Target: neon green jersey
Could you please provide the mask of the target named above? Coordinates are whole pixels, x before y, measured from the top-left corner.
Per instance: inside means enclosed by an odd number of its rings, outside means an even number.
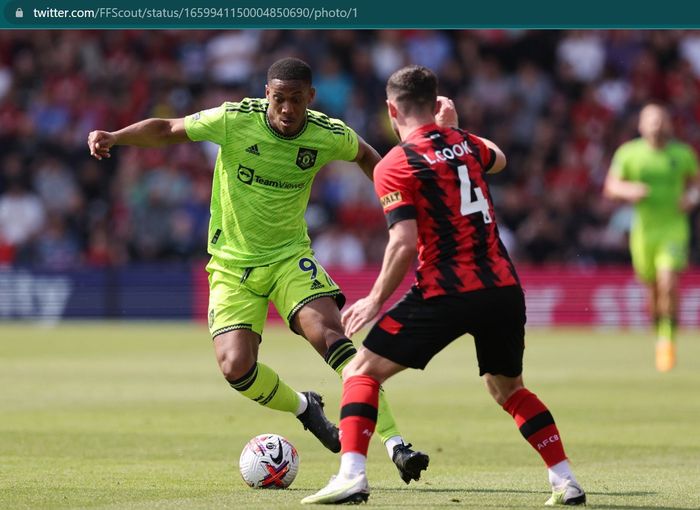
[[[634,228],[643,229],[658,229],[663,230],[677,225],[682,226],[689,220],[679,207],[680,201],[686,186],[686,181],[698,172],[698,165],[695,153],[689,145],[676,141],[669,141],[662,149],[655,149],[645,139],[637,138],[622,145],[614,154],[611,169],[617,177],[625,180],[645,183],[649,188],[649,195],[635,205],[635,219]]]
[[[341,121],[308,109],[306,122],[300,133],[292,137],[285,137],[272,129],[267,120],[267,100],[246,98],[236,103],[227,102],[218,107],[185,117],[185,126],[188,137],[194,141],[208,140],[220,146],[214,170],[208,250],[211,255],[222,263],[237,267],[251,267],[267,265],[293,255],[310,244],[304,215],[315,175],[328,162],[334,160],[353,161],[358,154],[358,138],[354,131]]]

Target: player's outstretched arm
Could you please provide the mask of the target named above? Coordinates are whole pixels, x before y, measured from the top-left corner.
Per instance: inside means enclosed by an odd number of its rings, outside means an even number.
[[[135,123],[117,131],[111,132],[97,130],[90,132],[87,141],[91,155],[100,161],[104,157],[110,157],[110,150],[113,145],[130,145],[142,147],[159,147],[171,144],[186,142],[190,140],[185,129],[184,118],[174,119],[166,119],[152,118]]]
[[[358,135],[358,152],[356,158],[354,160],[371,181],[373,179],[374,168],[381,158],[378,152]]]
[[[415,259],[417,251],[416,247],[417,239],[417,221],[412,219],[395,223],[389,230],[389,241],[386,247],[381,271],[369,295],[359,300],[346,310],[341,319],[347,336],[350,337],[376,317],[385,301],[390,297],[402,281]]]

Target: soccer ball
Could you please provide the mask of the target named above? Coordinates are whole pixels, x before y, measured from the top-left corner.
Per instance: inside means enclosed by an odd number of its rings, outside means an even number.
[[[297,474],[299,466],[299,457],[297,451],[293,445],[283,437],[276,434],[262,434],[251,439],[244,447],[239,460],[239,467],[241,475],[246,484],[253,488],[267,488],[282,489],[290,486]]]

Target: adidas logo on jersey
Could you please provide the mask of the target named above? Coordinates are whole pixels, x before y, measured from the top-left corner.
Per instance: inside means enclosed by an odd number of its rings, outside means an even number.
[[[259,156],[260,154],[257,144],[255,144],[245,149],[246,152]]]
[[[324,286],[318,279],[314,279],[314,280],[310,288],[310,290],[315,290],[323,288]]]

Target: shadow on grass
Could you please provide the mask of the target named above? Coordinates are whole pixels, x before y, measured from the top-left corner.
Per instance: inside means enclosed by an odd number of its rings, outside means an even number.
[[[651,496],[659,493],[652,491],[642,491],[620,492],[594,492],[586,491],[587,496],[588,495],[613,496]]]
[[[467,488],[463,487],[455,488],[436,488],[421,486],[414,486],[412,487],[374,487],[376,491],[393,492],[412,491],[416,492],[437,493],[497,493],[532,494],[550,494],[550,491],[544,490],[505,489],[473,488]],[[618,492],[596,492],[586,491],[586,495],[611,496],[652,496],[658,493],[654,491],[640,491]]]
[[[537,490],[466,488],[434,488],[423,486],[419,487],[375,487],[371,490],[377,494],[406,492],[406,499],[400,503],[401,508],[426,508],[426,502],[420,498],[420,494],[442,494],[451,496],[450,498],[439,502],[433,500],[430,504],[436,507],[461,507],[490,508],[516,508],[521,509],[522,505],[514,502],[510,503],[491,504],[483,501],[470,501],[469,494],[529,494],[547,496],[550,492]],[[587,492],[589,500],[586,508],[591,509],[603,510],[607,509],[614,510],[700,510],[699,506],[663,506],[651,504],[601,504],[596,502],[596,496],[601,498],[616,497],[644,497],[658,495],[656,491],[630,491],[626,492]],[[397,508],[397,502],[385,503],[376,501],[372,504],[377,507]],[[297,488],[286,489],[295,492],[313,493],[309,489]],[[542,506],[533,502],[533,507]]]
[[[695,506],[691,507],[682,506],[684,507],[670,507],[666,506],[646,505],[599,505],[588,503],[586,508],[594,508],[602,510],[606,509],[619,510],[698,510],[699,507]]]
[[[458,488],[434,488],[421,486],[423,487],[376,487],[375,490],[383,492],[401,492],[410,491],[414,493],[496,493],[506,493],[529,494],[549,494],[549,492],[544,491],[509,489],[483,489],[475,488],[471,489],[462,487]]]
[[[434,488],[422,486],[423,487],[374,487],[373,491],[377,493],[394,493],[407,492],[406,501],[401,503],[401,507],[426,507],[424,502],[413,499],[421,493],[431,494],[451,494],[455,497],[447,502],[440,503],[439,506],[452,506],[450,503],[460,506],[464,504],[469,504],[468,494],[530,494],[549,495],[550,491],[511,489],[457,488]],[[627,492],[587,492],[589,500],[586,508],[603,510],[607,509],[616,510],[700,510],[699,506],[661,506],[650,504],[631,505],[607,504],[596,504],[595,498],[590,502],[590,496],[611,497],[641,497],[658,495],[656,491],[629,491]],[[309,492],[308,489],[286,489],[291,491]],[[498,505],[503,508],[514,506],[509,504],[505,507]],[[483,501],[474,504],[484,505]],[[380,508],[387,505],[379,504]],[[395,502],[388,505],[393,507]]]

